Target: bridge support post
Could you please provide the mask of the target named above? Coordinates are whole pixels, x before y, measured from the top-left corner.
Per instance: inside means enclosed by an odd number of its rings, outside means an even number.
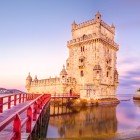
[[[32,108],[30,106],[27,110],[27,119],[28,119],[26,123],[26,132],[29,133],[31,132],[32,122]]]
[[[34,107],[33,117],[33,121],[36,121],[37,117],[37,113],[38,107],[37,103],[35,101],[34,105],[33,109]]]
[[[24,102],[25,94],[21,95],[24,96],[22,98],[22,102]]]
[[[21,121],[18,114],[17,114],[14,120],[13,127],[13,131],[15,132],[15,136],[14,139],[17,140],[21,140]]]
[[[14,95],[14,106],[16,106],[16,101],[17,95]]]
[[[11,107],[11,96],[9,96],[8,99],[8,109],[12,108]]]
[[[0,113],[4,112],[3,111],[3,98],[0,98]]]
[[[19,103],[21,103],[21,94],[19,94]]]

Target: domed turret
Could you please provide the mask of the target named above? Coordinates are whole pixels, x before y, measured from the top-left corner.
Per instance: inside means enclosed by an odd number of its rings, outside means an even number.
[[[32,80],[32,77],[30,75],[30,73],[29,73],[26,79],[26,88],[28,92],[29,92]]]
[[[27,80],[32,81],[32,77],[30,75],[30,73],[29,73],[26,79]]]
[[[63,64],[63,68],[60,73],[60,76],[66,76],[67,74],[66,70],[64,65]]]
[[[114,28],[115,30],[115,27],[113,23],[112,22],[111,28]]]
[[[118,82],[118,71],[116,69],[114,73],[114,78],[115,82]]]
[[[37,82],[38,80],[37,75],[35,75],[35,77],[34,81]]]
[[[113,23],[112,23],[111,27],[114,33],[115,33],[115,27]]]
[[[63,64],[63,68],[60,73],[61,82],[64,84],[66,83],[67,79],[67,73],[64,65]]]
[[[101,15],[99,11],[98,11],[95,16],[95,20],[99,22],[101,21]]]
[[[72,23],[72,30],[74,30],[75,29],[77,25],[75,21]]]

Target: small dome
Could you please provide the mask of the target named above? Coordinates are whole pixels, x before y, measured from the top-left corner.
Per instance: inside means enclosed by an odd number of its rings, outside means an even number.
[[[75,25],[76,25],[75,19],[72,24]]]
[[[64,65],[63,64],[63,68],[61,72],[60,71],[60,75],[67,75],[67,73]]]
[[[101,69],[100,65],[95,65],[93,69],[94,70],[101,70]]]
[[[31,78],[30,74],[29,72],[27,79],[26,77],[26,80],[31,80],[32,82],[32,76]]]
[[[97,20],[100,20],[101,19],[101,15],[99,11],[98,11],[95,16],[96,21]]]
[[[38,81],[37,75],[35,75],[35,77],[34,81]]]
[[[115,28],[114,24],[112,22],[111,28]]]
[[[98,11],[96,14],[96,15],[101,16],[100,12]]]

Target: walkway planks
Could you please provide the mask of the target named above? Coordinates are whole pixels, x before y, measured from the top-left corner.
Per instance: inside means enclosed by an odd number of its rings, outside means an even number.
[[[32,101],[26,101],[26,102],[18,104],[19,105],[14,106],[10,109],[7,110],[2,113],[0,113],[0,126],[5,123],[7,119],[20,110],[26,106],[30,104],[29,103]],[[3,139],[1,140],[6,140],[11,139],[11,138],[13,134],[12,130],[13,128],[13,120],[12,122],[8,124],[8,126],[6,122],[5,126],[6,124],[7,126],[0,132],[0,140]],[[20,115],[21,121],[26,117],[26,111],[25,111]],[[24,132],[25,130],[25,128],[21,128],[23,129],[20,131]],[[8,135],[8,139],[7,137]]]

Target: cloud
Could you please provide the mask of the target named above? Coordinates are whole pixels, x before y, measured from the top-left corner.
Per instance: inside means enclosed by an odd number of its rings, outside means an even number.
[[[137,60],[139,59],[135,57],[129,58],[131,57],[124,58],[120,57],[118,60],[118,64],[119,78],[119,92],[123,91],[123,93],[125,89],[126,93],[134,93],[136,89],[140,87],[140,65]]]

